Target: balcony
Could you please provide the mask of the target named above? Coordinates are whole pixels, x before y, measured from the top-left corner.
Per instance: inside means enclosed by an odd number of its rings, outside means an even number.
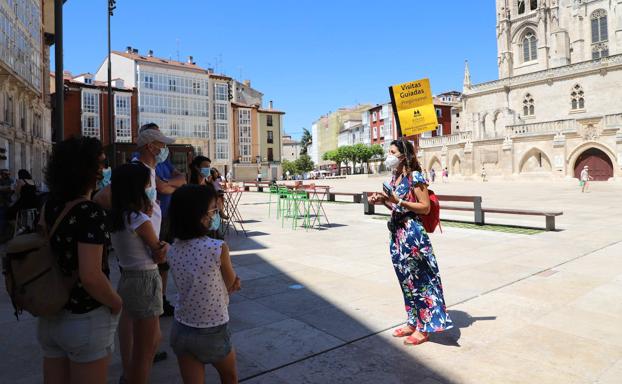
[[[420,138],[419,143],[419,148],[427,148],[443,146],[457,144],[465,143],[472,140],[472,133],[468,131],[455,134],[440,136],[433,137],[429,138]]]
[[[507,128],[511,133],[511,137],[518,137],[544,135],[552,135],[560,133],[565,133],[576,132],[578,129],[580,124],[575,119],[569,119],[567,120],[560,120],[547,122],[516,125],[508,126]],[[604,115],[602,122],[602,128],[606,130],[609,129],[618,129],[622,128],[622,113],[620,114]]]

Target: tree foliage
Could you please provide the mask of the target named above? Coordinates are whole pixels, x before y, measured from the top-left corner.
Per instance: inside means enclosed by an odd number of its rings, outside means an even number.
[[[300,144],[301,148],[300,155],[304,155],[308,154],[308,147],[311,145],[312,141],[312,137],[311,133],[307,128],[303,128],[303,133]]]
[[[352,170],[356,170],[356,163],[367,164],[367,170],[369,170],[369,162],[373,159],[381,158],[384,154],[384,151],[381,145],[376,144],[371,146],[359,143],[352,146],[342,146],[335,150],[324,153],[323,160],[336,162],[340,169],[343,162],[347,165],[352,162]]]
[[[288,170],[289,171],[291,176],[298,174],[298,170],[296,166],[296,163],[288,160],[283,160],[281,166],[282,164],[282,170],[285,177]]]
[[[309,155],[305,154],[303,154],[294,162],[297,169],[299,173],[309,172],[313,170],[315,166],[314,162],[312,160]]]

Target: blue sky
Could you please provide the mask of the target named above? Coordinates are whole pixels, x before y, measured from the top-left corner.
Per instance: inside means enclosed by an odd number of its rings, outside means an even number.
[[[114,50],[121,50],[130,45],[144,52],[152,48],[156,56],[183,60],[190,54],[201,67],[216,67],[217,71],[239,79],[250,79],[254,88],[264,93],[264,104],[273,99],[275,108],[285,111],[285,131],[297,138],[321,115],[338,108],[364,102],[377,103],[388,101],[388,85],[430,77],[433,93],[462,88],[464,60],[469,60],[474,83],[497,79],[495,23],[495,2],[491,0],[459,1],[390,0],[385,2],[340,0],[261,0],[214,1],[186,0],[171,1],[157,0],[118,0],[112,23],[112,45]],[[107,53],[106,16],[107,0],[68,0],[64,6],[65,68],[75,74],[96,71]]]

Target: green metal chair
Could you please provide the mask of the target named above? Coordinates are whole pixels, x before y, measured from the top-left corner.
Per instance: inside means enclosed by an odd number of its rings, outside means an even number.
[[[269,186],[269,201],[268,210],[269,218],[271,215],[271,205],[273,204],[272,199],[274,195],[276,199],[275,204],[277,204],[277,217],[278,219],[279,200],[280,202],[279,195],[279,189],[277,185],[274,184]]]
[[[292,206],[291,210],[292,218],[292,228],[297,230],[298,226],[298,220],[302,217],[303,220],[302,225],[308,230],[310,223],[310,204],[309,197],[307,191],[302,190],[292,191]]]

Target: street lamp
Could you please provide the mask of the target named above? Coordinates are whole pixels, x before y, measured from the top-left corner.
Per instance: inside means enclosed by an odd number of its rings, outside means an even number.
[[[112,155],[111,164],[113,167],[116,166],[116,153],[114,132],[113,125],[113,101],[112,86],[111,63],[111,16],[113,16],[113,12],[116,8],[116,0],[108,0],[108,108],[109,138],[111,146],[111,151]]]

